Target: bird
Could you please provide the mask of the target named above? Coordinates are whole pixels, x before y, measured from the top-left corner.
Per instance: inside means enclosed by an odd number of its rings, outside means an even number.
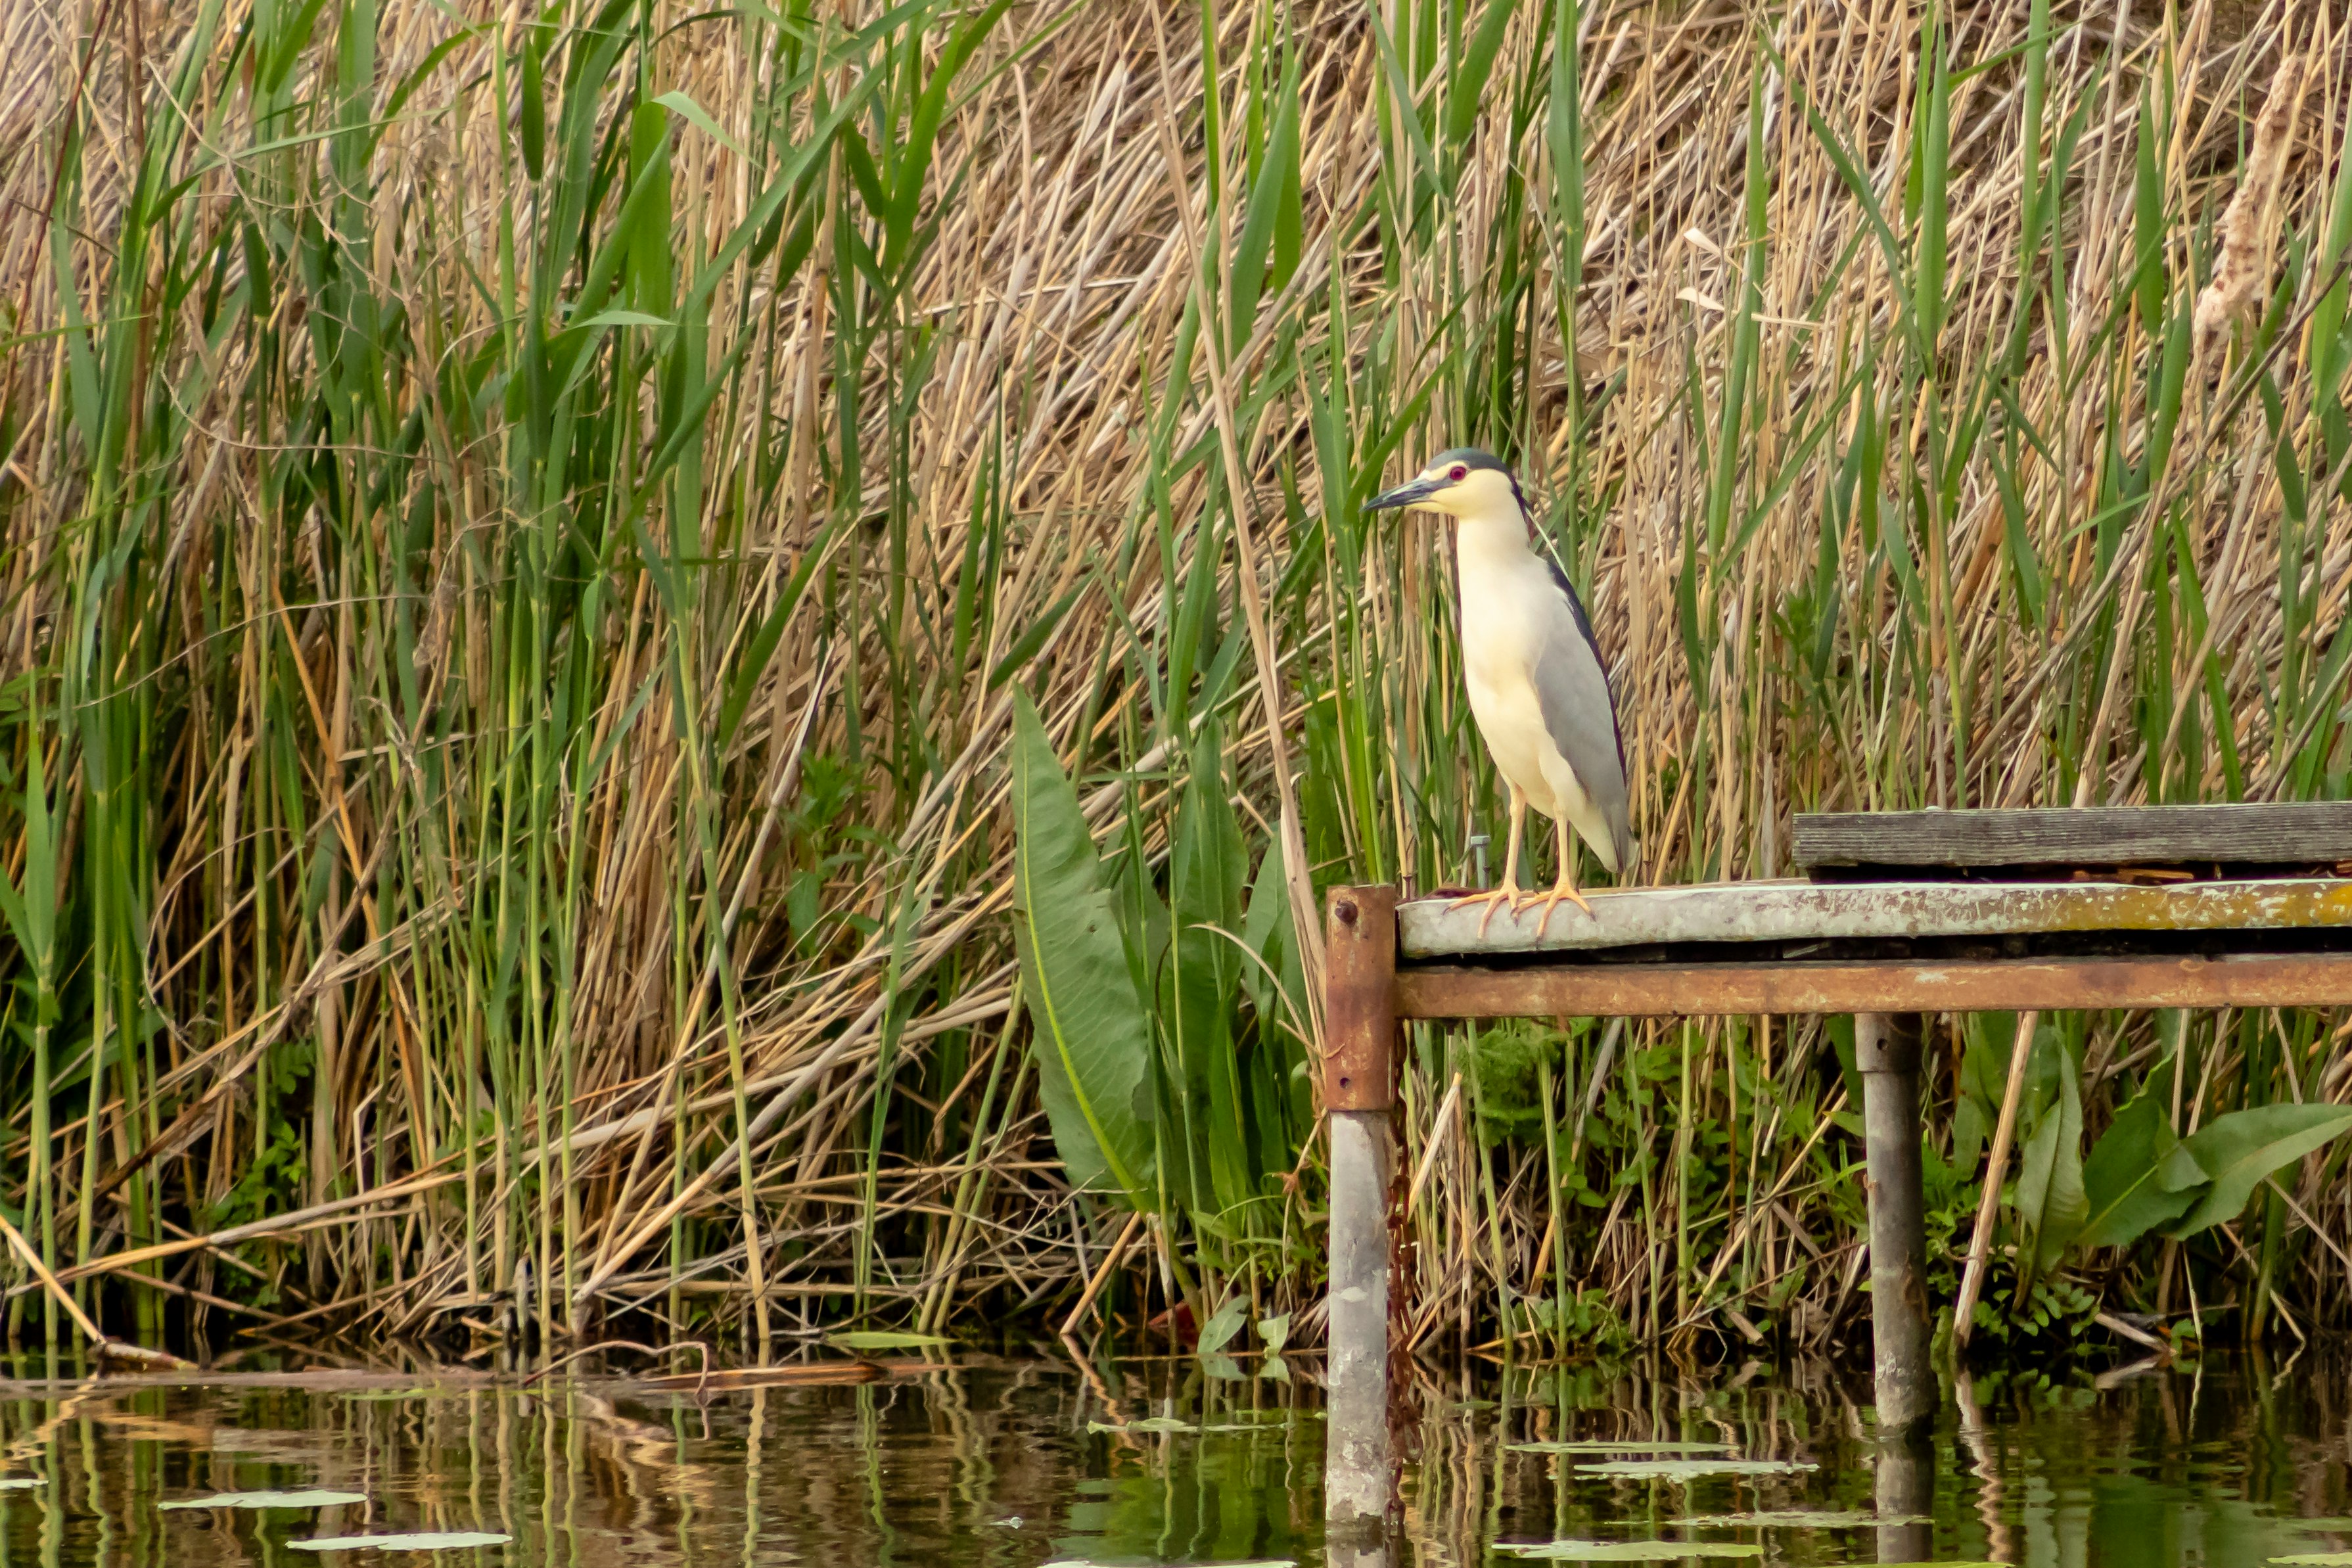
[[[1558,563],[1535,543],[1533,521],[1517,479],[1506,463],[1482,449],[1459,447],[1439,453],[1414,479],[1371,498],[1368,511],[1414,509],[1441,512],[1454,520],[1463,666],[1471,710],[1509,795],[1509,835],[1502,887],[1456,900],[1454,908],[1485,902],[1481,939],[1496,909],[1509,903],[1515,916],[1531,901],[1543,903],[1539,938],[1560,901],[1570,901],[1591,917],[1592,908],[1578,889],[1574,828],[1612,876],[1627,875],[1634,867],[1639,847],[1632,831],[1622,743],[1605,666],[1583,605]],[[1526,813],[1530,805],[1555,823],[1559,874],[1549,894],[1527,895],[1517,883]]]

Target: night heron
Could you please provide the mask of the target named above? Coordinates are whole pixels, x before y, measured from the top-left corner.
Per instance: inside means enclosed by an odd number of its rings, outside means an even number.
[[[1442,453],[1413,480],[1372,498],[1368,510],[1425,508],[1454,519],[1463,666],[1473,716],[1509,792],[1509,836],[1502,886],[1459,902],[1486,902],[1480,935],[1500,904],[1542,901],[1541,931],[1562,899],[1592,912],[1577,888],[1577,857],[1571,825],[1611,874],[1630,872],[1635,858],[1622,748],[1606,671],[1587,616],[1564,574],[1534,542],[1532,520],[1515,478],[1505,463],[1483,450],[1458,448]],[[1549,895],[1525,895],[1517,881],[1526,811],[1530,804],[1555,823],[1559,871]]]

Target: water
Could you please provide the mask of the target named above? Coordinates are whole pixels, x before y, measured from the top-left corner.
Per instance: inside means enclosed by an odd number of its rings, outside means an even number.
[[[520,1386],[466,1373],[254,1373],[208,1381],[51,1381],[25,1361],[0,1388],[7,1489],[0,1489],[0,1564],[140,1568],[216,1563],[761,1564],[1037,1565],[1051,1563],[1323,1563],[1318,1478],[1323,1435],[1310,1360],[1293,1359],[1283,1380],[1235,1363],[974,1358],[860,1385],[773,1388],[697,1399],[604,1374]],[[1401,1564],[1510,1563],[1494,1543],[1696,1539],[1745,1549],[1744,1560],[1792,1564],[1991,1559],[2049,1567],[2262,1564],[2278,1556],[2352,1549],[2347,1466],[2352,1407],[2345,1359],[2314,1353],[2284,1364],[2256,1359],[2182,1370],[1976,1379],[1913,1472],[1875,1445],[1853,1373],[1828,1367],[1469,1372],[1414,1384],[1405,1517],[1386,1560]],[[1793,1474],[1672,1481],[1593,1478],[1583,1467],[1602,1457],[1524,1451],[1512,1445],[1593,1438],[1732,1444],[1742,1456],[1816,1465]],[[1882,1488],[1927,1482],[1933,1495],[1911,1500],[1927,1524],[1883,1529],[1871,1518],[1692,1527],[1689,1518],[1759,1512],[1868,1516]],[[502,1533],[509,1543],[425,1551],[301,1552],[303,1541],[427,1530]],[[167,1508],[203,1495],[304,1488],[365,1500],[289,1509]]]

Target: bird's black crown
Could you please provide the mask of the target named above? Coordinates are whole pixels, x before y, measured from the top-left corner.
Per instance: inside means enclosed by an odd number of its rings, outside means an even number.
[[[1513,472],[1507,464],[1492,454],[1482,449],[1465,447],[1442,451],[1430,460],[1428,467],[1432,468],[1456,463],[1472,469],[1483,468],[1497,470],[1511,478]]]

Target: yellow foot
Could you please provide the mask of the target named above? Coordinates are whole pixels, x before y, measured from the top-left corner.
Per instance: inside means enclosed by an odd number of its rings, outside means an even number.
[[[1548,929],[1549,921],[1557,906],[1563,900],[1573,902],[1590,918],[1592,914],[1591,908],[1581,893],[1572,887],[1557,884],[1549,893],[1538,896],[1530,901],[1542,903],[1542,913],[1539,919],[1538,937],[1539,941]]]
[[[1484,940],[1489,923],[1497,909],[1506,903],[1511,904],[1516,917],[1518,900],[1522,896],[1521,889],[1508,882],[1501,888],[1456,899],[1449,905],[1449,909],[1458,909],[1483,902],[1486,907],[1478,927],[1479,940]]]

